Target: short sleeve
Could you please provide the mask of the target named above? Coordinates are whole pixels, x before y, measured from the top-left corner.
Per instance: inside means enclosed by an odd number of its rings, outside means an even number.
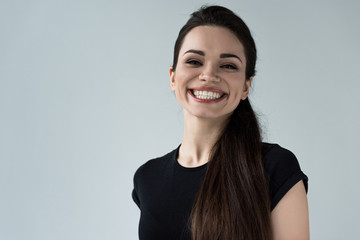
[[[140,201],[138,196],[134,188],[132,192],[132,197],[134,201],[137,205],[140,209]]]
[[[264,159],[264,166],[268,177],[270,190],[271,202],[271,210],[273,210],[280,201],[291,188],[297,183],[302,180],[307,193],[308,187],[308,177],[303,173],[301,169],[298,161],[295,155],[290,151],[279,146],[280,145],[272,144],[266,146],[265,150]]]
[[[139,171],[138,169],[134,175],[133,182],[134,189],[133,187],[132,196],[132,197],[137,206],[140,208],[140,201],[138,193],[138,184],[137,184],[139,176]]]

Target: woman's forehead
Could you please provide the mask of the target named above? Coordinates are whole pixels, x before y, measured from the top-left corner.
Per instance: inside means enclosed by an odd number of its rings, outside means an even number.
[[[234,33],[230,30],[224,27],[214,26],[199,26],[194,28],[185,36],[184,41],[180,50],[180,54],[183,54],[187,51],[191,49],[204,51],[205,53],[209,51],[223,53],[234,53],[244,55],[244,49],[243,45]]]

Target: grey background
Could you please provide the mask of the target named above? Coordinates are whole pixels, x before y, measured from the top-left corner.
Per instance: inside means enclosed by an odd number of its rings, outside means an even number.
[[[182,110],[170,90],[168,68],[171,64],[173,45],[179,30],[190,14],[205,2],[201,1],[69,1],[8,1],[0,0],[0,239],[48,240],[53,239],[137,239],[138,210],[131,198],[132,180],[135,170],[148,159],[163,155],[179,145],[182,135]],[[278,143],[296,153],[303,170],[309,177],[309,197],[311,233],[312,239],[355,239],[360,235],[359,220],[360,209],[359,170],[360,165],[358,154],[360,127],[359,97],[360,79],[359,66],[360,46],[360,6],[359,1],[233,1],[216,2],[232,9],[246,21],[253,33],[259,52],[258,71],[250,97],[261,118],[265,140]]]

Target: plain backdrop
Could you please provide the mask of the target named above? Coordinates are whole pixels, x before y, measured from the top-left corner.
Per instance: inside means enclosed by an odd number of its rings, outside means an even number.
[[[173,46],[179,30],[191,13],[207,2],[184,0],[179,1],[53,0],[40,1],[0,0],[0,240],[53,240],[137,239],[139,212],[131,197],[133,175],[137,168],[151,158],[161,156],[179,145],[182,137],[183,121],[182,109],[170,89],[168,69],[172,62]],[[244,19],[253,33],[259,53],[257,71],[250,98],[260,117],[265,141],[278,143],[296,154],[303,170],[309,177],[309,198],[311,233],[311,239],[357,239],[360,234],[359,142],[360,104],[360,46],[360,1],[297,1],[293,0],[255,1],[231,0],[207,3],[225,5]]]

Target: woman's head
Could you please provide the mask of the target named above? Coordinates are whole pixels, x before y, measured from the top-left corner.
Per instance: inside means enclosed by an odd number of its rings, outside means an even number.
[[[255,43],[252,37],[249,29],[245,23],[236,15],[230,10],[226,8],[219,6],[210,6],[208,7],[204,7],[197,11],[192,14],[190,18],[180,31],[174,47],[174,56],[172,69],[175,71],[177,66],[179,53],[183,43],[185,36],[194,28],[200,26],[206,26],[206,25],[223,27],[228,29],[234,33],[240,41],[243,44],[246,58],[246,80],[255,75],[256,55],[256,48]]]

